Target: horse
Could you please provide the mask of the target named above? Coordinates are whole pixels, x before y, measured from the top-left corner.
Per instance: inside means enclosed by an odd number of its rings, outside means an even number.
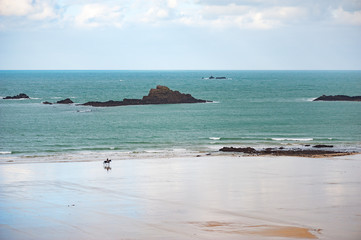
[[[110,162],[113,160],[110,159],[108,159],[104,161],[103,164],[104,165],[110,165]]]

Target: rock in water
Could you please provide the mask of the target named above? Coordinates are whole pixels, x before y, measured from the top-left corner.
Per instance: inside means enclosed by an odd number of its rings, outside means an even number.
[[[74,102],[68,98],[63,100],[57,101],[57,104],[71,104]]]
[[[237,152],[246,153],[250,154],[257,153],[257,150],[253,148],[249,147],[243,148],[225,147],[224,147],[219,150],[219,151],[226,152]]]
[[[318,144],[320,145],[315,145],[312,147],[317,148],[333,148],[333,145],[328,145]]]
[[[189,94],[184,94],[177,91],[170,90],[168,87],[158,85],[155,89],[151,89],[149,92],[148,96],[144,96],[141,102],[144,104],[164,104],[185,103],[194,103],[205,102],[207,101],[203,100],[196,99]]]
[[[2,99],[29,99],[29,96],[23,93],[18,94],[20,95],[12,96],[8,96]]]
[[[313,100],[316,101],[361,101],[361,96],[354,96],[338,95],[333,96],[331,95],[329,96],[323,95]]]
[[[205,100],[197,99],[193,97],[189,94],[183,94],[178,91],[174,91],[165,86],[158,85],[155,89],[151,89],[148,95],[143,97],[142,99],[123,99],[123,101],[112,101],[112,100],[105,102],[88,102],[81,105],[84,105],[98,107],[108,107],[119,106],[134,105],[157,104],[165,104],[188,103],[201,103],[208,102]]]

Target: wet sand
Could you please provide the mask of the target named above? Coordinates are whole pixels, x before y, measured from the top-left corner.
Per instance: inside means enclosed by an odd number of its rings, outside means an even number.
[[[228,155],[224,156],[214,156],[120,160],[113,159],[109,169],[104,168],[102,162],[46,163],[14,164],[0,164],[0,239],[188,239],[357,239],[361,239],[361,155],[355,155],[319,158],[260,156],[243,157]]]

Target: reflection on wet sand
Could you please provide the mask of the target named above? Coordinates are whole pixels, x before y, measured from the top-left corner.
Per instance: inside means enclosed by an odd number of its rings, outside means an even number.
[[[248,225],[243,223],[231,222],[208,221],[206,222],[188,222],[191,224],[198,226],[202,231],[216,232],[228,234],[253,235],[279,237],[297,238],[318,239],[313,233],[321,234],[321,229],[310,229],[302,227],[288,226],[266,225]]]
[[[262,240],[273,239],[321,239],[334,240],[338,239],[357,240],[361,235],[361,207],[359,203],[361,196],[361,161],[359,156],[348,156],[320,159],[283,157],[254,157],[211,156],[199,158],[151,159],[114,161],[111,166],[99,167],[99,162],[17,164],[0,165],[0,239],[34,239],[38,240],[53,239],[87,240],[110,239],[173,239],[177,240],[192,239]]]

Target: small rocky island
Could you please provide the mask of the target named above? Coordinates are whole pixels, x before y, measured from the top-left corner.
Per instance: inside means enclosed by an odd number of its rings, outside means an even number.
[[[180,93],[179,91],[174,91],[165,86],[158,85],[155,89],[151,89],[148,95],[143,97],[142,99],[124,99],[121,101],[114,101],[112,100],[104,102],[99,102],[95,101],[85,103],[80,105],[90,106],[97,107],[109,107],[120,106],[135,105],[158,104],[167,104],[190,103],[204,103],[209,101],[194,98],[194,97],[189,94]]]
[[[326,96],[328,95],[323,95],[312,101],[361,101],[361,96],[353,96],[339,95],[331,96],[333,95]]]
[[[15,96],[8,96],[2,99],[27,99],[31,98],[27,95],[23,93],[21,93]]]

